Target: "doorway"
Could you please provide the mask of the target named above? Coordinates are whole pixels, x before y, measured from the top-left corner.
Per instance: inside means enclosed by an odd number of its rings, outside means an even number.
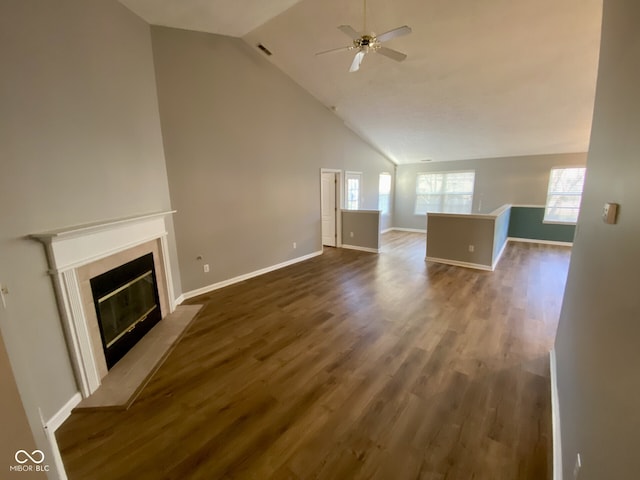
[[[330,169],[321,169],[321,214],[322,246],[338,247],[341,246],[341,226],[339,206],[341,205],[342,174],[340,170]]]

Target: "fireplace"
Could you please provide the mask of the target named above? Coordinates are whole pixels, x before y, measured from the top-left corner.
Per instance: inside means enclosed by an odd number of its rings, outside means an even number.
[[[98,389],[109,370],[136,342],[135,336],[151,329],[158,321],[173,312],[176,306],[171,277],[165,218],[174,211],[153,213],[69,227],[30,235],[45,244],[71,360],[82,395],[85,399]]]
[[[90,283],[107,366],[108,370],[129,351],[161,318],[160,302],[158,293],[153,254],[150,253],[106,272],[91,279]]]

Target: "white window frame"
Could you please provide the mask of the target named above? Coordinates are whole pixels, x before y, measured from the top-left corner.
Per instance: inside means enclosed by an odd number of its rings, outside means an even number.
[[[358,210],[362,209],[363,188],[363,184],[362,179],[363,175],[362,172],[349,171],[345,171],[344,190],[344,210]],[[358,180],[358,191],[357,204],[356,208],[351,208],[349,201],[349,180]]]
[[[445,199],[447,195],[451,196],[458,195],[471,195],[471,201],[468,212],[456,212],[459,213],[472,213],[473,209],[473,201],[475,189],[475,170],[457,170],[455,171],[443,171],[421,172],[416,173],[415,186],[414,215],[419,216],[423,216],[427,213],[450,213],[444,211]],[[441,195],[440,208],[438,212],[428,212],[430,211],[420,212],[417,211],[418,205],[418,197],[423,194],[418,192],[418,187],[419,183],[418,180],[420,175],[442,175],[455,174],[459,174],[462,173],[473,173],[473,188],[470,192],[458,193],[447,193],[444,191],[435,195]]]
[[[552,167],[549,173],[546,201],[545,202],[545,208],[543,220],[543,224],[573,225],[577,225],[577,219],[579,215],[582,195],[584,190],[584,179],[583,182],[582,190],[579,194],[572,192],[551,192],[551,182],[554,169],[555,170],[580,169],[584,170],[584,177],[586,180],[586,166],[558,166],[556,167]],[[579,206],[577,208],[565,207],[569,209],[576,210],[576,221],[567,221],[548,219],[548,214],[550,199],[554,196],[560,196],[558,195],[569,196],[574,196],[579,197],[580,201],[578,202]]]
[[[378,208],[382,215],[389,215],[391,210],[391,197],[393,177],[389,172],[382,172],[379,174],[378,191]],[[388,177],[389,186],[387,192],[382,191],[383,187],[382,182],[383,177]],[[383,202],[383,199],[386,199],[386,202]]]

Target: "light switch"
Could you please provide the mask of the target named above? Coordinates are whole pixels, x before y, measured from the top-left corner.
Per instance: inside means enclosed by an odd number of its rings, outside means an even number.
[[[604,206],[602,216],[603,221],[608,224],[615,224],[616,222],[617,212],[618,208],[618,204],[614,203],[605,203]]]
[[[5,285],[1,284],[0,285],[0,297],[2,304],[3,308],[7,309],[6,308],[6,303],[5,294],[6,296],[9,292],[8,289]]]

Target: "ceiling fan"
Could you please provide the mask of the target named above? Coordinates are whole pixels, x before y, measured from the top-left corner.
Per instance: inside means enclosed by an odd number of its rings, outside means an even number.
[[[358,71],[365,55],[371,52],[378,53],[399,62],[406,59],[407,55],[396,50],[381,45],[383,43],[394,38],[412,33],[411,27],[405,26],[398,27],[379,35],[372,32],[367,34],[366,12],[367,14],[366,1],[364,0],[364,10],[363,29],[361,33],[357,32],[351,25],[342,25],[337,28],[351,38],[353,43],[349,46],[332,49],[316,53],[316,55],[321,55],[335,52],[357,50],[351,65],[349,72],[354,72]]]

